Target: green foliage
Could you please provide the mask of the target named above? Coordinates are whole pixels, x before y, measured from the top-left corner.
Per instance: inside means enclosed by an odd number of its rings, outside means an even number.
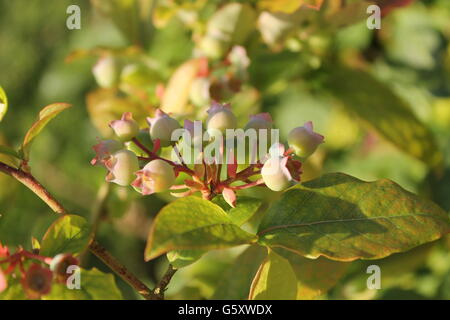
[[[362,299],[423,298],[446,299],[450,296],[449,232],[450,140],[450,13],[448,0],[420,1],[363,1],[305,0],[205,1],[100,0],[82,1],[82,30],[63,29],[68,0],[35,4],[22,0],[0,3],[0,37],[4,45],[0,66],[0,161],[34,176],[66,207],[82,216],[64,215],[48,227],[52,219],[45,204],[31,192],[8,176],[0,174],[0,242],[12,247],[29,249],[32,253],[50,257],[67,252],[77,255],[89,270],[81,269],[81,290],[69,290],[62,282],[52,281],[52,291],[41,299],[135,299],[139,295],[111,274],[98,271],[105,266],[85,253],[92,234],[145,283],[152,283],[168,261],[155,258],[165,253],[170,264],[178,270],[168,287],[166,298],[189,299]],[[95,195],[104,178],[104,172],[88,165],[96,139],[111,138],[110,122],[131,111],[140,126],[143,145],[152,150],[146,119],[160,106],[176,120],[204,118],[210,101],[231,102],[239,125],[247,123],[249,114],[270,112],[283,140],[291,129],[310,120],[326,141],[308,161],[302,161],[301,184],[279,195],[263,188],[236,191],[237,201],[234,209],[219,194],[209,201],[190,196],[176,201],[168,193],[139,197],[129,189],[118,187],[97,201]],[[117,62],[117,81],[109,89],[99,89],[92,75],[93,60],[112,55]],[[3,263],[0,267],[0,289],[4,275],[8,286],[0,294],[0,299],[30,299],[22,284],[18,266],[13,275],[4,273]],[[379,4],[383,11],[382,30],[369,30],[366,25],[368,3]],[[382,268],[382,290],[367,290],[367,265],[376,264]],[[45,107],[21,141],[37,111],[32,106],[46,105],[52,101],[65,101],[88,108],[75,108],[46,128],[47,124],[70,105],[59,103]],[[229,53],[237,48],[246,52],[234,64]],[[130,149],[143,159],[148,154],[131,143]],[[326,173],[338,171],[353,175],[335,174]],[[144,260],[141,255],[147,237]],[[48,261],[34,261],[45,267]],[[259,230],[256,236],[246,231]],[[242,66],[248,58],[249,69]]]
[[[75,215],[64,215],[56,220],[49,228],[45,234],[42,240],[40,254],[47,256],[52,257],[60,253],[66,253],[79,254],[86,248],[90,239],[90,229],[86,220],[82,217]]]
[[[179,249],[204,249],[209,250],[229,247],[254,242],[255,236],[241,229],[230,219],[225,211],[218,206],[208,201],[195,197],[188,197],[172,202],[161,210],[153,223],[148,239],[145,255],[146,260],[152,259],[168,251]]]
[[[392,181],[384,180],[373,182],[365,182],[344,174],[339,173],[325,175],[318,179],[310,181],[286,191],[279,201],[274,203],[259,226],[259,243],[270,246],[289,249],[307,257],[316,258],[320,256],[343,261],[351,261],[357,259],[379,259],[394,253],[408,250],[421,244],[435,240],[450,232],[450,223],[447,213],[430,201],[424,200],[406,191]]]
[[[402,150],[432,166],[440,165],[442,160],[442,155],[439,150],[432,132],[417,118],[409,107],[388,87],[367,73],[346,68],[340,68],[332,67],[328,81],[328,88],[332,90],[333,94],[342,104],[351,113],[355,114],[374,128],[383,136]]]

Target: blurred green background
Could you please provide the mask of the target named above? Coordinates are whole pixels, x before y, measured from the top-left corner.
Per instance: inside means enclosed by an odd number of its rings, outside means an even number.
[[[106,202],[99,209],[99,200],[105,190],[104,171],[88,164],[93,156],[92,145],[109,134],[104,123],[109,115],[136,108],[149,116],[161,102],[155,92],[158,85],[167,86],[176,69],[193,57],[197,57],[201,39],[208,31],[207,23],[214,12],[231,1],[78,1],[0,0],[0,84],[7,92],[10,108],[0,125],[0,143],[18,147],[27,129],[31,126],[41,108],[53,102],[66,102],[74,105],[51,123],[34,143],[30,163],[33,174],[68,208],[94,222],[101,215],[97,237],[101,243],[150,286],[159,278],[167,263],[165,256],[144,264],[143,253],[151,218],[172,198],[168,195],[154,195],[143,198],[131,190],[112,186]],[[316,131],[326,136],[326,142],[317,154],[305,164],[303,180],[314,178],[324,172],[342,171],[364,180],[390,178],[410,191],[431,199],[450,212],[450,4],[448,0],[427,0],[392,11],[383,20],[382,30],[376,32],[367,29],[365,19],[339,24],[337,16],[328,19],[305,15],[298,20],[280,19],[292,25],[286,34],[276,28],[275,21],[266,25],[259,23],[249,33],[244,43],[250,63],[241,91],[221,98],[232,103],[245,124],[248,115],[259,111],[270,112],[283,137],[293,128],[309,120],[313,120]],[[382,260],[383,290],[366,290],[366,262],[354,262],[349,272],[325,298],[375,298],[450,299],[450,240],[445,240]],[[8,177],[0,174],[0,243],[30,248],[32,236],[40,238],[55,218],[50,209],[27,189]],[[168,291],[169,298],[197,299],[211,297],[217,282],[242,248],[211,252],[194,264],[177,273]],[[111,52],[127,61],[143,63],[149,75],[142,83],[126,86],[122,83],[119,89],[101,96],[91,70],[99,56],[97,52]],[[397,98],[405,104],[419,125],[417,131],[426,128],[427,135],[408,133],[407,116],[395,112]],[[66,29],[66,8],[75,3],[81,8],[81,30]],[[182,111],[192,119],[204,110],[180,101]],[[109,272],[97,259],[87,254],[82,263]],[[116,279],[126,298],[139,298],[121,280]],[[253,196],[264,198],[268,205],[279,195],[252,191]],[[360,82],[353,68],[362,70],[375,81]],[[369,120],[385,115],[390,122],[378,128]],[[275,42],[260,39],[264,32],[280,33]],[[136,3],[153,13],[153,20],[134,7]],[[117,99],[104,105],[87,101],[89,95],[102,101]],[[363,107],[374,109],[366,120],[358,110]],[[210,66],[217,66],[221,58],[210,58]],[[256,7],[258,1],[240,1]],[[366,99],[368,105],[361,106],[361,99]],[[369,97],[361,98],[361,92],[366,92]],[[397,127],[404,135],[390,128]]]

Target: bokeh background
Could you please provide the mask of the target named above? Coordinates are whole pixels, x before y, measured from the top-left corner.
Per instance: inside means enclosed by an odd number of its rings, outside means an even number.
[[[270,112],[283,137],[293,128],[311,119],[317,131],[326,136],[326,142],[305,165],[304,181],[326,172],[342,171],[364,180],[390,178],[410,191],[431,199],[448,211],[450,207],[450,3],[446,0],[413,1],[408,5],[385,11],[381,31],[369,30],[366,26],[366,12],[336,9],[327,0],[319,13],[312,9],[290,10],[283,1],[235,1],[253,8],[254,16],[245,11],[240,18],[225,20],[235,30],[229,43],[207,43],[214,14],[234,1],[140,1],[136,0],[90,1],[0,0],[0,84],[7,92],[10,108],[0,125],[0,143],[18,147],[42,107],[55,102],[67,102],[75,106],[64,112],[46,128],[33,145],[30,165],[35,176],[72,212],[86,217],[98,227],[97,236],[100,242],[150,286],[160,277],[167,264],[165,256],[144,264],[143,253],[151,219],[172,198],[167,194],[143,197],[130,190],[104,184],[104,171],[88,164],[93,156],[92,145],[111,134],[105,124],[128,109],[147,117],[160,105],[177,115],[192,119],[204,116],[203,102],[213,98],[230,102],[243,123],[255,112]],[[383,274],[382,290],[367,290],[365,269],[370,262],[355,262],[336,288],[320,298],[339,299],[379,299],[402,298],[425,299],[450,299],[450,240],[444,239],[379,261]],[[31,247],[31,237],[40,238],[55,218],[48,207],[27,189],[8,177],[0,174],[0,242],[12,246]],[[212,252],[176,274],[167,294],[169,298],[204,299],[213,296],[216,285],[242,248]],[[113,55],[124,65],[138,66],[137,72],[122,78],[114,88],[99,88],[92,73],[93,64],[103,55]],[[224,59],[233,45],[242,45],[250,63],[248,67],[223,64]],[[81,8],[81,30],[68,30],[66,8],[75,3]],[[193,86],[205,54],[213,71],[205,81]],[[82,263],[109,272],[96,258],[87,254]],[[252,191],[251,196],[263,198],[267,206],[279,195]],[[139,298],[120,280],[116,281],[127,299]],[[362,1],[347,1],[347,5],[354,5]],[[404,107],[408,109],[407,113],[395,111]],[[258,216],[250,224],[257,224]]]

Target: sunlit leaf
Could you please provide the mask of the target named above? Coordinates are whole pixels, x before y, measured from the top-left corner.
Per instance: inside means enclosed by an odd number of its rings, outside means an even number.
[[[168,251],[182,249],[203,249],[207,250],[225,248],[253,242],[255,240],[255,236],[239,228],[220,207],[206,200],[195,197],[188,197],[177,200],[171,203],[162,209],[157,216],[151,228],[145,252],[146,261],[152,259]]]
[[[55,103],[57,104],[52,104],[46,107],[40,111],[38,119],[28,131],[24,139],[22,146],[22,151],[25,159],[29,159],[29,155],[31,144],[33,141],[51,120],[58,115],[58,114],[71,106],[70,104],[60,103]]]
[[[200,59],[192,59],[181,65],[172,75],[165,90],[161,105],[162,110],[168,113],[173,113],[178,115],[183,114],[190,114],[193,110],[187,106],[191,83],[197,75],[200,67],[201,61]]]
[[[3,88],[0,85],[0,123],[8,110],[8,100],[5,92]]]
[[[267,257],[260,267],[252,283],[249,296],[249,299],[254,300],[292,300],[296,299],[297,293],[297,282],[296,275],[289,262],[285,259],[274,252],[270,251]]]
[[[274,12],[292,13],[299,9],[303,5],[307,7],[319,10],[324,0],[259,0],[258,5],[261,9],[268,10]]]
[[[322,256],[335,260],[350,261],[357,259],[380,259],[393,253],[406,251],[420,245],[437,239],[450,232],[450,222],[447,213],[433,203],[408,192],[392,181],[385,179],[372,182],[365,182],[342,173],[332,173],[289,189],[268,211],[260,225],[258,234],[260,243],[268,246],[285,248],[307,257],[315,258]]]
[[[77,254],[82,252],[87,247],[90,236],[90,230],[87,221],[83,217],[75,215],[64,215],[56,220],[50,227],[45,234],[42,240],[40,254],[47,256],[52,257],[60,253],[68,253]]]

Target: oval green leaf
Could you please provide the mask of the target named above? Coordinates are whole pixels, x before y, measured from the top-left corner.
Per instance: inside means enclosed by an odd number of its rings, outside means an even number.
[[[348,261],[359,259],[379,259],[394,253],[406,251],[420,245],[437,239],[450,232],[450,223],[447,213],[430,201],[422,199],[403,189],[395,183],[385,179],[374,182],[366,182],[341,173],[333,173],[297,186],[288,190],[268,211],[259,228],[259,242],[264,245],[288,249],[306,257],[315,258],[322,256],[335,260]]]
[[[162,209],[157,216],[151,228],[145,252],[145,258],[147,261],[171,250],[188,249],[197,249],[210,250],[230,247],[254,242],[256,237],[235,225],[224,210],[209,201],[193,196],[180,199],[171,203]]]
[[[24,139],[22,146],[22,151],[25,159],[29,159],[29,155],[30,147],[32,142],[52,119],[58,115],[58,114],[71,106],[70,104],[60,103],[55,103],[57,104],[52,104],[44,108],[40,111],[38,119],[32,126],[28,131]]]
[[[69,253],[76,254],[80,253],[87,248],[90,238],[90,229],[87,222],[83,217],[75,215],[64,215],[56,220],[50,227],[45,234],[42,240],[40,253],[45,256],[52,257],[60,253]]]

